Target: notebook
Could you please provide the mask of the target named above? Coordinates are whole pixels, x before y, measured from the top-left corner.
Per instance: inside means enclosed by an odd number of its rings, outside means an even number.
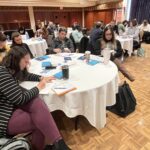
[[[58,83],[52,86],[52,91],[53,91],[59,96],[61,96],[69,92],[77,89],[75,86],[69,83]]]
[[[71,61],[73,59],[71,57],[67,56],[68,57],[64,57],[64,61]]]
[[[36,60],[41,61],[42,61],[49,58],[49,56],[45,55],[40,57],[35,58]]]
[[[43,62],[42,63],[42,67],[46,67],[51,66],[51,62],[49,61],[45,61]]]
[[[55,74],[54,73],[54,77],[58,79],[62,79],[63,75],[61,70],[60,72],[59,72]]]

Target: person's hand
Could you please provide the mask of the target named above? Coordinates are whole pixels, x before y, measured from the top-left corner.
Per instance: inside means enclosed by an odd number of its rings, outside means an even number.
[[[47,77],[41,77],[41,80],[43,80],[43,79],[47,82],[52,82],[50,81],[55,80],[55,77],[51,76]]]
[[[38,83],[37,87],[39,90],[39,91],[45,88],[46,84],[46,80],[44,78]]]
[[[72,53],[71,52],[68,48],[64,48],[64,51],[68,53]]]
[[[53,50],[55,53],[61,53],[63,51],[59,48],[57,48]]]

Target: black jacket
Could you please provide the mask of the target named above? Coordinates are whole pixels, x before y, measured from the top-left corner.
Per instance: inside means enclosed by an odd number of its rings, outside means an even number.
[[[58,37],[54,39],[48,53],[51,54],[55,54],[55,52],[53,50],[57,48],[59,48],[63,51],[61,52],[64,52],[64,48],[68,48],[71,52],[74,52],[74,48],[73,43],[70,39],[66,38],[64,40],[64,44],[61,40],[60,41]]]
[[[114,49],[116,53],[113,55],[111,55],[111,60],[114,60],[116,58],[120,58],[122,56],[123,52],[120,42],[117,40],[116,41],[116,49]],[[93,54],[96,55],[101,55],[102,48],[101,47],[101,40],[103,39],[98,39],[96,42],[95,47],[94,45],[94,50],[90,52]]]

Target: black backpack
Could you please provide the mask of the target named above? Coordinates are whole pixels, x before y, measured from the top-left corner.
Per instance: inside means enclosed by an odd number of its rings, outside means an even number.
[[[117,94],[116,95],[116,104],[112,106],[108,106],[107,109],[108,110],[122,117],[125,117],[134,111],[136,106],[136,100],[129,85],[129,84],[126,83],[126,80],[122,86],[119,86],[119,90]]]

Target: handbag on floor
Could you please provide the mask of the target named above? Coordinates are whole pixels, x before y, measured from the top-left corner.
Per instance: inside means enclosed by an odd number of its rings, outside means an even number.
[[[30,145],[26,139],[22,137],[17,137],[19,138],[14,138],[8,139],[4,138],[0,138],[0,150],[31,150]]]
[[[139,48],[137,51],[137,56],[142,57],[146,56],[145,55],[145,52],[143,48]]]
[[[134,111],[136,106],[136,99],[132,92],[132,91],[128,83],[126,81],[122,84],[124,85],[119,86],[119,90],[117,94],[116,95],[116,104],[112,106],[107,107],[107,111],[108,110],[122,117],[125,117]]]

